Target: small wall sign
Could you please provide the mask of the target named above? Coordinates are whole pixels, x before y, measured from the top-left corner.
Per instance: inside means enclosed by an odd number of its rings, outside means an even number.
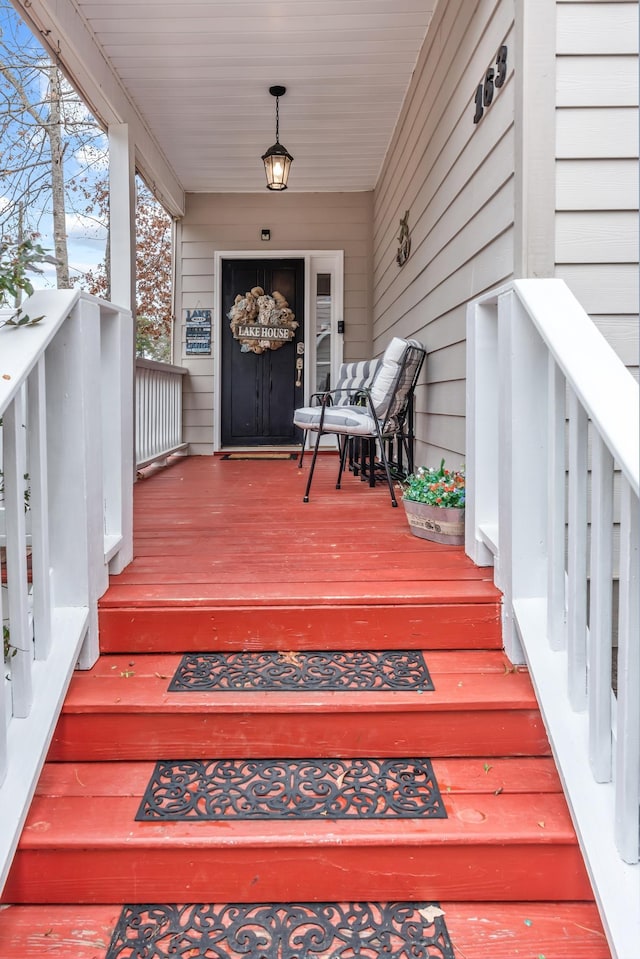
[[[185,355],[211,355],[211,337],[212,309],[185,309]]]
[[[486,72],[483,82],[477,86],[474,100],[475,104],[475,114],[473,120],[474,125],[479,123],[483,116],[485,109],[489,107],[493,101],[495,90],[501,88],[505,83],[507,68],[507,46],[502,44],[495,59],[495,67],[490,67]]]
[[[399,245],[396,257],[397,264],[401,267],[405,264],[409,256],[411,248],[411,240],[408,222],[409,210],[406,210],[404,217],[400,221],[400,232],[398,238]]]

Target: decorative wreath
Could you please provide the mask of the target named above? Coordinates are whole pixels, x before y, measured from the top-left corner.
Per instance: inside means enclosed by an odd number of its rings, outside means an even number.
[[[259,355],[268,349],[276,350],[294,338],[295,331],[299,325],[285,297],[276,290],[270,296],[260,287],[255,287],[243,295],[238,294],[228,315],[233,336],[240,342],[242,352],[253,352]]]

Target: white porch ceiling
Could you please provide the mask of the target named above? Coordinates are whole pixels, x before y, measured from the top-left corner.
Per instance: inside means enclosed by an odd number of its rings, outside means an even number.
[[[374,188],[437,0],[120,0],[74,0],[77,9],[186,192],[257,192],[266,189],[261,155],[275,140],[275,100],[267,90],[274,83],[288,87],[280,103],[280,140],[294,157],[288,188],[293,191],[360,191]]]

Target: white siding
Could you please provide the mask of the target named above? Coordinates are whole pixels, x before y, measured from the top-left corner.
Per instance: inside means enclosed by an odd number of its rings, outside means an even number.
[[[417,462],[434,462],[442,455],[454,466],[464,457],[465,355],[465,302],[512,276],[514,257],[514,99],[513,60],[514,42],[513,3],[508,0],[482,0],[474,4],[450,2],[437,7],[374,195],[374,351],[379,353],[392,335],[417,336],[427,347],[426,389],[418,390]],[[475,92],[503,42],[509,47],[507,77],[479,124],[473,124]],[[408,209],[412,243],[411,257],[401,269],[396,262],[398,223]]]
[[[638,3],[601,0],[572,2],[557,0],[557,83],[556,138],[557,162],[556,195],[556,275],[566,281],[625,363],[637,374],[638,345]]]
[[[557,211],[583,210],[596,211],[601,210],[632,211],[637,214],[639,194],[638,164],[635,159],[612,158],[607,160],[597,159],[579,159],[558,161],[556,171],[556,207]]]
[[[273,251],[344,250],[344,278],[345,360],[368,358],[371,354],[371,279],[372,193],[320,194],[268,194],[187,194],[186,213],[178,228],[177,245],[178,264],[177,315],[174,349],[175,361],[190,370],[184,385],[184,438],[193,454],[211,454],[213,446],[215,381],[213,355],[204,357],[186,356],[184,348],[184,310],[198,307],[213,308],[214,324],[219,322],[219,304],[214,302],[214,255],[216,251]],[[262,243],[260,238],[261,227],[271,229],[271,242]]]
[[[373,352],[380,353],[392,335],[417,336],[428,346],[428,364],[418,396],[417,460],[432,463],[443,454],[452,464],[464,458],[465,301],[513,276],[557,275],[565,280],[626,364],[637,374],[638,338],[638,3],[564,0],[532,4],[527,0],[450,0],[437,6],[374,195]],[[478,125],[473,124],[475,90],[503,42],[508,48],[508,77]],[[401,269],[395,261],[400,220],[408,210],[412,244],[411,257]],[[536,73],[536,57],[550,68]]]

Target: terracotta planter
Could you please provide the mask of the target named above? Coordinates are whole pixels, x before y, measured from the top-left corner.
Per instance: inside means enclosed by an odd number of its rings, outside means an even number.
[[[444,508],[410,500],[402,499],[404,505],[411,533],[416,536],[438,543],[452,545],[464,545],[464,521],[465,509],[452,507]]]

